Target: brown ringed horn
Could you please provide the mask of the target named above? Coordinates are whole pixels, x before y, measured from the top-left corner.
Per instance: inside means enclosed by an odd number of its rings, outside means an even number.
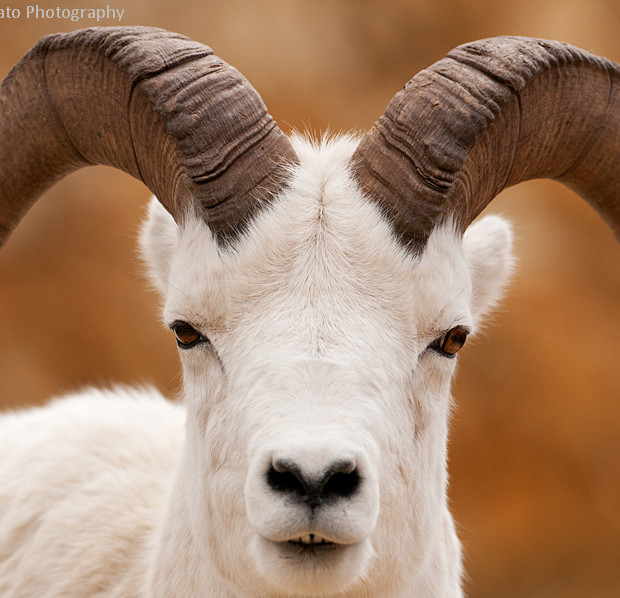
[[[292,146],[274,122],[257,92],[239,73],[216,56],[210,48],[175,33],[137,26],[87,29],[44,37],[14,67],[0,87],[0,245],[41,193],[64,175],[87,164],[104,164],[116,167],[144,182],[178,222],[188,208],[199,211],[220,241],[234,236],[262,202],[269,199],[281,186],[279,170],[283,163],[297,161]]]
[[[458,47],[441,60],[412,78],[391,101],[384,114],[362,140],[353,157],[352,164],[357,180],[368,196],[379,203],[394,225],[395,231],[403,243],[416,251],[420,250],[437,223],[452,217],[461,233],[501,190],[511,185],[533,178],[554,178],[574,189],[595,208],[620,240],[620,65],[564,43],[529,38],[499,37],[475,42]]]

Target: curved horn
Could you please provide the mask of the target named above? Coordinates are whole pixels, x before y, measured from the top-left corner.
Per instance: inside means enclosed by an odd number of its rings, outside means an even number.
[[[416,250],[421,249],[437,223],[451,216],[461,233],[503,188],[531,178],[555,178],[573,188],[595,208],[620,238],[620,66],[614,63],[563,43],[526,38],[499,37],[460,46],[434,65],[415,76],[391,101],[385,113],[362,140],[354,155],[352,164],[359,182],[370,198],[378,201],[394,223],[395,230],[404,243]]]
[[[234,236],[258,205],[279,189],[278,163],[297,160],[291,145],[269,115],[259,95],[237,71],[215,56],[210,48],[164,30],[139,27],[120,27],[83,30],[45,37],[12,69],[0,88],[0,244],[42,192],[66,173],[91,163],[115,166],[144,182],[178,222],[187,209],[197,209],[220,240]]]

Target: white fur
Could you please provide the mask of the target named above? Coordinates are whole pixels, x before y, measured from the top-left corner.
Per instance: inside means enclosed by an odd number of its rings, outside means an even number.
[[[184,410],[145,391],[88,392],[34,411],[5,416],[0,422],[0,596],[36,596],[217,597],[461,597],[461,552],[446,501],[446,451],[451,379],[456,362],[426,347],[441,334],[459,324],[474,329],[505,283],[511,264],[509,227],[497,216],[479,222],[461,239],[447,226],[434,231],[423,254],[414,258],[399,246],[377,208],[362,197],[347,168],[356,140],[347,138],[316,144],[294,139],[301,166],[293,168],[288,187],[267,211],[260,214],[234,248],[219,248],[204,223],[190,218],[180,230],[157,203],[153,203],[141,240],[153,279],[165,298],[165,321],[187,321],[212,341],[182,351]],[[352,497],[321,508],[314,514],[266,486],[265,471],[278,455],[290,459],[314,475],[338,458],[354,461],[363,483]],[[339,544],[327,555],[294,554],[285,541],[313,533]]]

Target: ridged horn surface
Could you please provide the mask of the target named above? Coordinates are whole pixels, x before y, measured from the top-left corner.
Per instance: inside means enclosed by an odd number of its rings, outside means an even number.
[[[421,249],[435,226],[451,217],[462,232],[504,187],[535,178],[551,178],[559,180],[575,190],[591,204],[620,239],[620,66],[564,43],[528,38],[500,37],[475,42],[458,47],[428,69],[420,72],[393,98],[384,114],[362,140],[354,155],[352,165],[359,183],[370,198],[377,201],[394,224],[395,231],[404,244],[417,251]]]
[[[214,55],[211,49],[182,36],[159,29],[134,27],[88,29],[45,37],[9,72],[0,89],[0,243],[6,238],[38,196],[62,176],[85,165],[100,164],[112,165],[143,181],[179,222],[188,209],[199,212],[219,239],[233,238],[254,211],[280,189],[279,170],[283,163],[297,161],[292,146],[274,122],[257,92],[236,70]]]

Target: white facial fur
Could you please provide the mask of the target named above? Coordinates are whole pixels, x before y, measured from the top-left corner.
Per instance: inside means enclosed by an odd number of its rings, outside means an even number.
[[[184,374],[183,397],[188,409],[188,440],[178,484],[186,485],[179,499],[191,497],[183,511],[196,540],[196,567],[208,567],[207,577],[235,595],[281,596],[460,596],[460,551],[446,503],[446,446],[451,380],[456,361],[427,347],[455,325],[475,330],[483,314],[499,295],[512,268],[510,230],[503,220],[492,216],[471,227],[462,240],[448,225],[434,231],[423,254],[413,257],[400,247],[376,206],[364,199],[348,173],[348,162],[357,142],[346,138],[318,144],[294,140],[301,165],[293,170],[289,186],[269,209],[260,214],[232,249],[219,248],[204,223],[191,218],[180,229],[155,201],[141,239],[154,282],[166,298],[165,321],[185,321],[212,341],[180,350]],[[311,510],[268,484],[268,471],[277,460],[297,464],[309,478],[318,478],[334,462],[353,462],[360,484],[351,495]],[[313,552],[288,543],[311,534],[336,544]]]

